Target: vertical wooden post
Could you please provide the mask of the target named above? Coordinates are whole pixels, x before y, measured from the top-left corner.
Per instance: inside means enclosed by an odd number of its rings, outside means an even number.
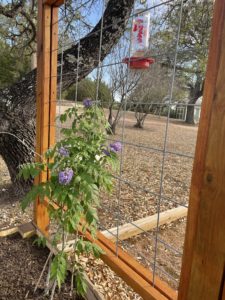
[[[58,35],[58,8],[44,3],[40,0],[38,2],[38,33],[37,66],[37,111],[36,134],[36,152],[42,155],[55,141],[55,133],[54,122],[56,114],[57,72],[57,57]],[[34,221],[44,234],[48,235],[49,218],[46,205],[41,203],[40,199],[37,199],[35,204],[34,213]],[[38,178],[36,178],[35,184],[46,181],[48,178],[48,172],[42,172]],[[41,160],[38,156],[37,160]]]
[[[222,299],[224,282],[225,258],[225,0],[216,0],[215,4],[213,22],[212,33],[206,77],[201,116],[194,163],[188,217],[182,268],[181,279],[179,290],[179,300],[195,300],[206,299],[213,300]]]

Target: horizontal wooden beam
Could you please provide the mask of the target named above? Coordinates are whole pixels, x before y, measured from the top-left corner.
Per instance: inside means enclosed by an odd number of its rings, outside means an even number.
[[[23,238],[28,238],[36,234],[36,229],[34,225],[33,226],[33,222],[28,222],[30,223],[25,223],[21,225],[18,227],[18,231]]]
[[[108,265],[128,284],[137,292],[140,293],[141,288],[138,283],[145,281],[144,286],[153,286],[153,275],[151,271],[147,269],[138,262],[131,256],[121,248],[117,246],[100,232],[97,232],[97,240],[93,240],[93,239],[89,233],[86,233],[85,236],[87,239],[95,243],[103,250],[105,254],[101,256],[101,259]],[[166,299],[173,300],[177,300],[177,292],[171,288],[169,286],[156,276],[155,277],[154,284],[154,288],[163,295]],[[73,251],[73,245],[76,240],[72,240],[66,243],[64,250],[66,252]],[[58,244],[57,247],[60,251],[62,248],[62,244]],[[147,290],[143,290],[140,295],[143,297]],[[129,273],[123,272],[123,270],[127,270],[128,267]],[[151,298],[143,298],[146,299],[153,299]],[[132,279],[129,277],[132,276]],[[140,281],[141,276],[142,280]],[[151,292],[151,289],[148,291]],[[150,295],[147,296],[150,297]]]
[[[87,232],[84,236],[86,239],[96,243],[106,254],[101,256],[101,259],[125,281],[129,285],[138,293],[145,299],[153,299],[155,298],[150,298],[152,289],[142,289],[139,282],[144,282],[139,278],[142,278],[145,282],[144,286],[153,287],[153,276],[152,272],[139,263],[135,258],[131,256],[121,248],[116,246],[115,243],[105,236],[100,232],[97,232],[97,239],[94,241],[90,234]],[[166,298],[163,299],[173,300],[177,300],[177,292],[171,288],[168,284],[161,280],[159,277],[155,276],[154,285],[153,289],[158,291],[162,295]],[[72,241],[68,242],[66,248],[63,249],[66,252],[72,251],[71,246]],[[55,203],[50,202],[50,203],[54,209],[58,209],[58,205]],[[62,245],[58,243],[57,248],[61,251]],[[147,298],[145,298],[147,292],[151,292],[149,293]],[[123,271],[128,269],[128,273]],[[155,299],[161,299],[160,297]],[[43,203],[46,205],[48,203]],[[133,276],[136,274],[138,276]],[[104,250],[109,249],[106,251]]]
[[[158,214],[154,214],[154,215],[143,218],[138,220],[131,223],[127,223],[121,226],[119,226],[119,232],[118,239],[121,240],[125,240],[132,237],[150,230],[154,229],[157,225]],[[185,207],[176,207],[178,208],[171,209],[160,213],[159,224],[159,226],[170,223],[179,219],[187,216],[187,210],[189,210]],[[117,226],[112,228],[101,232],[105,237],[114,242],[117,240]],[[67,244],[66,251],[70,251],[70,248],[72,244],[74,244],[75,240],[70,240]],[[55,209],[57,207],[56,205],[51,203]],[[62,247],[62,244],[59,244],[59,247]]]
[[[33,224],[33,222],[28,222],[30,223],[25,223],[21,225],[15,226],[11,226],[2,230],[0,230],[0,237],[6,237],[13,234],[18,233],[24,238],[26,238],[30,237],[36,233],[36,229]]]
[[[10,227],[2,229],[1,231],[0,229],[0,237],[6,237],[13,234],[18,232],[18,226],[10,226]]]
[[[116,245],[102,234],[98,231],[96,240],[94,240],[89,233],[84,234],[87,239],[95,243],[101,247],[105,254],[101,256],[102,260],[108,265],[129,285],[138,293],[145,299],[151,300],[151,299],[162,299],[177,300],[177,292],[170,287],[164,282],[155,275],[154,286],[153,288],[153,275],[151,271],[147,269],[139,263],[136,259],[131,256],[121,248],[116,246]],[[157,291],[159,293],[154,293]]]
[[[55,6],[58,7],[64,4],[64,0],[44,0],[43,3],[44,4],[51,6]]]
[[[142,297],[146,300],[168,300],[169,298],[165,296],[155,288],[147,281],[127,264],[126,262],[122,260],[120,256],[117,256],[113,250],[102,242],[100,238],[94,241],[90,234],[86,233],[86,238],[91,241],[98,245],[104,252],[104,254],[100,256],[102,260],[116,273]]]
[[[119,235],[118,236],[119,240],[124,240],[133,237],[146,231],[149,231],[153,229],[157,226],[158,214],[154,214],[156,215],[149,216],[138,220],[131,223],[127,223],[123,225],[118,228]],[[187,213],[187,208],[185,207],[176,207],[178,208],[171,209],[160,213],[159,224],[159,226],[172,222],[181,218],[186,217]],[[108,230],[102,231],[101,233],[109,239],[113,241],[116,241],[117,237],[117,227],[115,227]]]

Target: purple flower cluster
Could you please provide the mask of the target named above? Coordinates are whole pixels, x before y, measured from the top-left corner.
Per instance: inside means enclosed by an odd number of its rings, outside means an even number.
[[[91,99],[89,98],[83,100],[83,104],[85,108],[89,108],[92,107],[93,103]]]
[[[59,172],[58,179],[60,184],[63,185],[68,185],[71,181],[73,177],[74,173],[72,169],[67,169],[63,171],[61,171]]]
[[[110,156],[110,151],[115,152],[115,153],[120,151],[122,150],[122,146],[121,142],[117,142],[119,141],[112,143],[109,145],[109,149],[103,145],[101,147],[102,151],[106,156]]]
[[[117,141],[118,142],[115,142],[111,144],[110,145],[110,150],[113,152],[118,152],[122,150],[122,144],[121,143]]]
[[[67,148],[66,150],[66,148],[62,146],[61,149],[60,147],[58,151],[61,156],[69,156],[69,152]]]
[[[106,156],[110,156],[110,153],[107,149],[103,149],[102,151]]]

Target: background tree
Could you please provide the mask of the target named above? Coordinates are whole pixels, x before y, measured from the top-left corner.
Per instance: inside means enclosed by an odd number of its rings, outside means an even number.
[[[96,81],[94,81],[90,78],[86,78],[84,79],[78,83],[77,92],[77,101],[82,101],[86,98],[88,98],[95,99],[96,95]],[[110,90],[108,86],[105,82],[101,81],[100,81],[99,85],[98,100],[102,102],[100,103],[105,103],[109,101],[111,97]],[[63,99],[68,100],[75,101],[76,84],[74,84],[65,91],[63,95]]]
[[[128,56],[128,47],[121,47],[121,45],[124,45],[123,38],[119,45],[115,48],[111,57],[112,62],[113,62],[109,69],[109,74],[110,80],[109,87],[111,92],[111,96],[110,100],[111,100],[108,104],[108,121],[110,125],[110,129],[109,133],[116,134],[116,127],[119,121],[122,109],[125,108],[125,102],[128,98],[131,93],[135,88],[140,80],[141,72],[139,71],[129,71],[127,65],[121,62],[123,59]]]
[[[171,82],[170,71],[167,67],[163,67],[158,63],[154,63],[147,71],[142,73],[139,81],[137,85],[130,95],[129,98],[129,105],[135,113],[136,123],[133,127],[140,128],[144,128],[144,122],[148,114],[152,113],[160,115],[163,109],[168,112],[168,107],[170,86]],[[172,103],[174,103],[180,99],[185,99],[185,94],[184,84],[181,78],[175,82],[173,92],[173,96]]]
[[[19,49],[24,48],[31,53],[36,52],[37,18],[37,0],[17,0],[7,4],[5,0],[0,0],[0,6],[1,26],[0,33],[3,38],[16,48]],[[64,10],[59,11],[61,21],[60,26],[64,31],[64,39],[69,38],[74,41],[78,39],[78,35],[87,33],[94,27],[89,22],[88,18],[90,10],[94,5],[99,4],[99,0],[78,0],[74,1],[68,0],[66,3],[66,14]],[[77,28],[79,22],[79,34],[77,29]]]
[[[199,97],[203,95],[203,90],[206,67],[208,52],[208,48],[213,8],[213,0],[185,0],[183,8],[181,32],[178,54],[177,69],[177,77],[183,77],[186,83],[186,87],[189,91],[189,100],[187,109],[186,122],[192,124],[194,123],[194,105]],[[173,68],[173,61],[175,45],[174,32],[176,32],[178,24],[180,9],[179,1],[175,1],[168,5],[167,9],[159,25],[163,25],[163,30],[156,33],[154,39],[158,40],[158,50],[165,53],[163,64],[169,68]]]

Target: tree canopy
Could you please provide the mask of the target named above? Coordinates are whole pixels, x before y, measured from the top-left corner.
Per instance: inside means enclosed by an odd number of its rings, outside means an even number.
[[[12,84],[19,80],[26,74],[30,71],[30,58],[23,52],[25,51],[20,51],[20,58],[19,55],[18,50],[15,49],[11,47],[6,43],[0,40],[0,88],[4,88],[11,85]]]
[[[203,89],[208,53],[209,40],[211,29],[211,24],[213,9],[213,0],[185,0],[184,2],[182,14],[180,38],[179,43],[176,70],[177,68],[177,78],[183,77],[185,83],[185,87],[189,92],[189,104],[195,104],[197,100],[203,93]],[[166,53],[161,64],[169,68],[173,68],[174,58],[174,49],[176,41],[176,35],[173,33],[177,31],[180,12],[180,1],[177,0],[168,5],[167,9],[163,16],[162,20],[157,24],[163,29],[155,33],[154,39],[157,39],[157,51]],[[194,105],[189,105],[187,112],[187,117],[186,121],[189,123],[193,123],[194,109]]]
[[[96,81],[91,80],[90,78],[85,78],[87,79],[84,79],[78,83],[77,92],[77,101],[82,101],[86,98],[90,98],[94,100],[96,99]],[[98,100],[102,102],[100,103],[105,103],[110,101],[111,97],[110,89],[109,88],[105,82],[100,82],[99,85]],[[74,101],[75,99],[76,85],[73,85],[70,87],[64,92],[63,97],[65,99]]]

